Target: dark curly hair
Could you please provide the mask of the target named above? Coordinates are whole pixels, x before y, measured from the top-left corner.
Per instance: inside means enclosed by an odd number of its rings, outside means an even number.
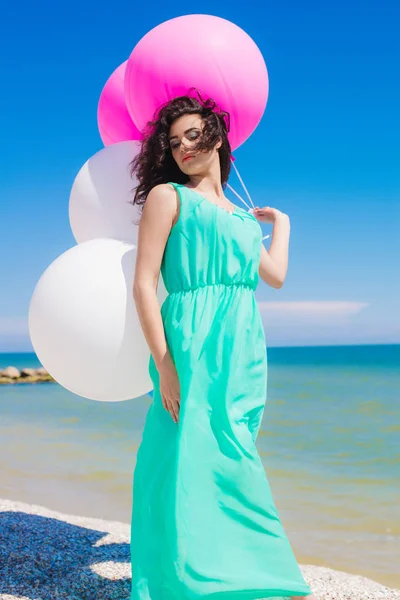
[[[141,148],[139,153],[130,164],[130,170],[132,177],[136,175],[138,181],[132,204],[144,205],[147,195],[154,186],[171,181],[184,184],[191,179],[180,170],[173,157],[168,137],[171,125],[178,118],[185,114],[200,114],[204,123],[202,134],[199,141],[193,149],[197,151],[210,151],[221,138],[222,144],[218,150],[220,159],[221,175],[221,182],[224,189],[226,187],[231,167],[231,147],[227,136],[230,126],[229,113],[221,110],[211,98],[204,100],[197,88],[190,88],[189,92],[195,91],[199,99],[188,95],[177,97],[167,102],[158,109],[152,121],[148,122],[142,135]]]

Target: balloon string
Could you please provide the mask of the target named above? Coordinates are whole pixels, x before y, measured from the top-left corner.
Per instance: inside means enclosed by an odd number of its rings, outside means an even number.
[[[240,200],[250,209],[251,208],[243,198],[234,190],[231,185],[227,183],[227,186],[234,194]]]
[[[231,158],[231,162],[233,167],[234,168],[240,182],[253,208],[255,206],[249,193],[243,181],[242,177],[241,177],[237,168],[233,160]]]
[[[234,163],[234,157],[232,156],[231,158],[231,162],[235,170],[240,182],[248,197],[254,209],[254,204],[250,195],[239,173],[237,168]],[[249,210],[251,210],[251,208],[243,198],[227,183],[227,186],[234,194],[239,199],[246,205]],[[271,233],[266,235],[262,237],[262,241],[263,240],[268,238],[271,237]]]

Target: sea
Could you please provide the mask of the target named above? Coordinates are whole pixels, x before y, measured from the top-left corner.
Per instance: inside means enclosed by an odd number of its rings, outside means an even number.
[[[400,586],[400,345],[270,347],[266,349],[268,365],[268,381],[263,422],[256,442],[280,517],[299,563],[325,566],[363,575],[392,587]],[[131,523],[132,479],[145,418],[153,397],[146,395],[123,402],[97,402],[72,394],[57,383],[0,385],[0,497],[40,505],[66,513]],[[19,368],[42,366],[34,353],[0,353],[0,370],[10,365]]]

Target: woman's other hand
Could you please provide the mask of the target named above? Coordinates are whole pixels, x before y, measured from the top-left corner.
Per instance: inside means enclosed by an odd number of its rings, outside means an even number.
[[[167,353],[158,369],[160,377],[160,389],[163,405],[166,410],[169,411],[174,421],[178,423],[180,404],[180,384],[176,368],[171,356],[169,353]]]

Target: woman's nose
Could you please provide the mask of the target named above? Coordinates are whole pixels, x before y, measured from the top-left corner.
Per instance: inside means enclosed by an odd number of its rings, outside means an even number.
[[[181,152],[186,152],[188,147],[190,146],[186,145],[184,141],[182,139],[181,143],[181,147],[180,145]]]

